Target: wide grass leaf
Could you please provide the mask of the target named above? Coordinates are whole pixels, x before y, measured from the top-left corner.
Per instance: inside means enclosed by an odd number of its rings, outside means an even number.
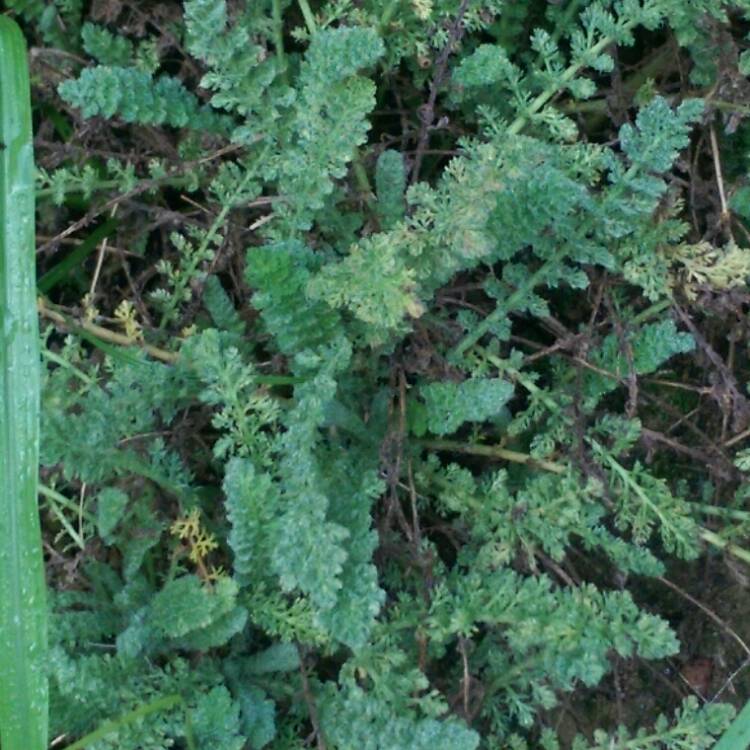
[[[39,393],[39,352],[38,323],[35,298],[34,176],[29,81],[25,41],[16,23],[0,15],[0,317],[3,323],[0,347],[0,547],[0,734],[3,750],[42,750],[47,747],[46,611],[44,574],[37,500]]]

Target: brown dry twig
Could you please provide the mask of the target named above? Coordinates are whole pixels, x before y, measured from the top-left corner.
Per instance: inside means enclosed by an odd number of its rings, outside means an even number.
[[[659,575],[658,580],[700,609],[724,631],[728,635],[735,640],[750,659],[750,648],[740,636],[723,620],[711,609],[678,586],[671,581]]]
[[[470,0],[462,0],[454,22],[450,28],[447,41],[440,53],[435,64],[435,73],[427,101],[420,109],[420,117],[421,123],[410,181],[413,185],[418,181],[422,160],[429,141],[429,133],[435,118],[435,105],[439,89],[444,82],[447,75],[447,63],[454,45],[459,41],[463,34],[463,19],[469,4]]]
[[[299,669],[302,683],[303,695],[308,709],[308,713],[315,737],[316,737],[318,750],[326,750],[327,747],[324,736],[320,727],[319,718],[316,704],[310,688],[309,680],[305,663],[305,654],[301,645],[298,642],[296,645],[299,657]]]
[[[54,237],[37,248],[37,253],[43,253],[53,248],[63,239],[68,237],[87,225],[101,214],[116,207],[120,203],[162,185],[167,181],[186,173],[204,163],[210,161],[237,150],[242,147],[235,144],[230,144],[202,158],[181,164],[162,177],[146,179],[141,181],[129,191],[113,197],[103,204],[93,207],[83,216]],[[253,201],[251,205],[265,205],[275,199],[266,197]]]

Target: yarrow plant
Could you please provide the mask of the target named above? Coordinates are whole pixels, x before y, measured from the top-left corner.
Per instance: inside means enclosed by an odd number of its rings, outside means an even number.
[[[41,490],[50,608],[48,668],[50,736],[71,747],[380,750],[709,748],[727,728],[747,678],[743,607],[720,604],[718,591],[745,585],[749,523],[746,448],[750,411],[745,389],[748,291],[747,160],[746,0],[533,0],[191,1],[148,9],[137,3],[9,0],[8,6],[37,45],[32,71],[39,114],[37,191],[43,362]],[[711,576],[719,583],[702,592],[696,582]]]

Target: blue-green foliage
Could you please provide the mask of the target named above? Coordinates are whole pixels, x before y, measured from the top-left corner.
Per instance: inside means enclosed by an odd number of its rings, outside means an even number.
[[[233,458],[228,464],[223,486],[226,499],[227,517],[231,525],[228,540],[233,552],[233,574],[240,583],[248,583],[262,571],[267,574],[270,563],[271,545],[268,539],[268,534],[280,501],[278,488],[268,474],[256,472],[250,459]]]
[[[592,406],[596,404],[602,396],[618,386],[619,381],[628,377],[632,374],[640,375],[653,373],[673,356],[694,350],[695,343],[691,335],[677,330],[675,323],[671,319],[657,323],[647,324],[637,331],[629,332],[623,337],[613,334],[608,335],[597,350],[591,354],[592,364],[613,375],[608,377],[595,372],[587,373],[583,389]]]
[[[589,685],[596,684],[610,668],[608,654],[612,649],[625,658],[636,653],[644,658],[660,658],[677,652],[678,642],[665,620],[641,612],[627,592],[603,592],[590,585],[565,590],[558,589],[547,576],[520,577],[507,568],[496,570],[478,569],[452,573],[434,594],[428,617],[431,642],[446,644],[481,627],[488,630],[476,645],[484,658],[483,681],[490,694],[497,690],[497,698],[484,703],[487,718],[499,734],[515,719],[523,726],[529,724],[537,707],[555,705],[554,690],[570,690],[577,680]],[[517,679],[510,677],[522,663],[523,676]]]
[[[385,592],[379,587],[377,570],[372,560],[378,541],[377,533],[372,529],[371,513],[373,506],[383,491],[383,483],[378,477],[371,456],[354,453],[351,457],[333,456],[321,458],[330,467],[326,474],[328,496],[330,504],[329,517],[347,531],[346,557],[340,575],[341,587],[338,593],[335,607],[320,612],[318,618],[321,625],[338,639],[355,649],[363,647],[368,641],[371,629],[385,599]]]
[[[204,651],[223,645],[236,633],[242,630],[247,618],[247,612],[236,604],[238,589],[236,583],[226,578],[220,579],[213,588],[207,589],[195,575],[186,575],[169,582],[151,598],[147,606],[131,614],[129,626],[118,636],[118,651],[132,657],[143,653],[152,654],[177,648]]]
[[[321,209],[334,187],[333,180],[344,177],[357,147],[364,142],[369,128],[367,117],[375,105],[375,86],[371,80],[356,74],[360,70],[374,65],[383,53],[383,43],[375,31],[367,28],[342,28],[319,31],[312,39],[300,68],[297,90],[289,124],[279,133],[278,152],[269,158],[263,167],[266,178],[277,181],[279,193],[284,197],[277,210],[282,224],[293,231],[309,229],[314,212]]]
[[[107,541],[109,540],[113,531],[122,518],[129,500],[128,495],[120,489],[116,487],[107,487],[100,492],[97,499],[97,530],[100,537]]]
[[[317,454],[318,430],[324,419],[324,405],[335,396],[336,384],[331,371],[335,362],[333,358],[323,371],[297,389],[296,405],[286,419],[287,430],[282,439],[282,455],[278,469],[284,486],[283,513],[276,518],[279,529],[278,544],[274,547],[272,564],[285,591],[297,587],[309,594],[313,603],[320,612],[334,608],[341,586],[341,575],[347,554],[343,543],[349,535],[346,528],[328,518],[329,501],[322,480],[322,468]]]
[[[325,418],[327,405],[335,396],[335,382],[331,377],[330,368],[339,369],[347,363],[347,356],[329,350],[330,360],[325,369],[307,382],[296,387],[298,404],[284,419],[286,431],[276,445],[278,466],[275,472],[257,470],[253,464],[261,459],[251,451],[247,459],[234,459],[229,462],[224,482],[228,516],[231,526],[228,540],[234,554],[234,576],[240,583],[254,585],[275,576],[285,591],[298,589],[310,597],[319,625],[333,638],[355,647],[363,644],[384,599],[371,559],[377,540],[371,529],[370,507],[382,488],[373,468],[354,467],[341,457],[326,457],[318,439],[318,431]],[[358,478],[353,480],[352,469],[358,472]]]
[[[276,346],[285,354],[291,354],[326,343],[332,338],[340,325],[339,316],[324,304],[316,304],[307,298],[308,284],[313,274],[320,266],[320,259],[300,242],[289,241],[249,249],[247,254],[246,277],[254,291],[253,304],[262,314],[265,325]]]
[[[240,342],[245,331],[245,326],[218,278],[212,275],[205,278],[203,302],[211,317],[215,327],[232,335],[234,341]]]
[[[702,101],[695,99],[685,100],[673,111],[666,100],[657,96],[653,101],[639,112],[634,126],[626,124],[620,129],[620,145],[632,165],[629,169],[653,172],[662,172],[670,168],[681,149],[687,145],[689,138],[689,127],[702,114],[704,106]]]
[[[56,596],[49,666],[53,731],[79,733],[107,719],[114,726],[95,746],[101,750],[125,746],[159,749],[190,733],[212,739],[211,746],[242,748],[245,740],[240,734],[239,716],[247,726],[252,726],[259,712],[267,713],[261,695],[248,693],[243,702],[234,701],[223,684],[222,674],[214,661],[192,666],[173,653],[165,660],[157,661],[138,652],[148,643],[158,651],[172,651],[166,644],[173,639],[180,650],[193,649],[203,651],[224,643],[241,627],[247,614],[234,605],[237,587],[230,581],[220,581],[214,589],[207,588],[194,576],[184,576],[167,583],[161,591],[154,593],[143,576],[124,586],[112,569],[101,564],[88,566],[86,573],[93,585],[91,592],[65,592]],[[166,697],[171,707],[150,714],[135,722],[119,721],[127,712]],[[100,642],[119,632],[116,654],[100,648]]]
[[[600,227],[618,246],[617,254],[626,279],[642,287],[647,296],[653,300],[669,294],[665,263],[658,247],[665,242],[679,240],[684,233],[686,227],[667,224],[659,231],[644,221],[652,214],[667,188],[665,180],[659,174],[671,166],[679,150],[688,144],[691,125],[700,117],[704,106],[700,100],[688,99],[673,110],[663,98],[657,97],[640,111],[634,126],[627,124],[620,129],[620,142],[627,161],[618,161],[612,153],[607,157],[610,185],[601,203]]]
[[[637,397],[645,375],[662,375],[696,344],[665,312],[676,290],[671,249],[689,232],[679,200],[664,207],[671,172],[701,121],[703,102],[652,97],[620,131],[585,127],[615,66],[614,50],[667,23],[694,56],[706,43],[697,21],[725,19],[723,4],[709,0],[608,0],[565,3],[437,0],[294,3],[185,0],[183,20],[170,25],[166,75],[157,47],[85,22],[79,44],[97,62],[59,85],[60,97],[82,115],[178,129],[159,136],[198,167],[183,182],[206,206],[168,246],[150,234],[136,263],[150,266],[134,309],[142,337],[124,348],[88,299],[85,320],[61,319],[83,342],[46,333],[42,460],[49,545],[71,536],[88,564],[51,565],[54,593],[50,675],[53,731],[77,738],[109,719],[112,731],[94,745],[97,750],[171,747],[294,750],[316,743],[332,750],[459,750],[621,746],[706,748],[727,722],[727,711],[690,704],[651,729],[600,731],[587,739],[558,736],[556,704],[606,680],[616,659],[659,660],[679,651],[667,620],[636,605],[635,579],[664,575],[670,560],[692,561],[707,533],[661,461],[647,462],[640,441],[655,415]],[[40,186],[64,212],[72,191],[88,199],[105,183],[130,191],[140,180],[124,158],[99,169],[77,165],[40,173]],[[14,2],[10,6],[51,39],[49,18],[81,20],[80,2]],[[174,194],[159,192],[164,164],[149,165],[148,211],[176,211]],[[150,287],[152,261],[166,289]],[[407,114],[434,93],[433,109]],[[131,717],[159,700],[168,708]],[[426,145],[417,179],[414,152]]]
[[[142,461],[136,449],[128,442],[139,434],[153,430],[158,419],[172,420],[180,403],[195,394],[184,373],[139,357],[126,357],[116,365],[109,363],[109,379],[98,385],[96,368],[92,372],[91,381],[78,390],[67,387],[75,377],[69,369],[61,367],[47,374],[42,423],[43,438],[40,462],[42,466],[62,465],[66,477],[77,477],[86,482],[101,482],[123,471],[131,471],[141,464],[145,470],[149,464]],[[158,470],[154,465],[147,473],[163,486],[181,490],[187,489],[189,478],[179,460],[164,449],[162,443]]]
[[[188,0],[184,5],[187,44],[189,52],[203,62],[209,69],[200,82],[203,87],[215,92],[211,99],[211,104],[218,108],[236,112],[245,117],[261,118],[270,126],[278,115],[279,104],[292,93],[278,91],[276,97],[270,96],[268,90],[280,73],[278,56],[268,56],[263,46],[258,44],[251,33],[251,29],[257,32],[261,26],[259,18],[251,18],[249,9],[233,27],[228,22],[226,5],[223,1],[209,0]]]
[[[459,383],[432,383],[421,387],[420,394],[426,408],[427,429],[436,434],[441,435],[452,433],[466,421],[479,422],[498,415],[513,395],[513,388],[511,384],[501,379],[481,379],[473,378]]]
[[[3,5],[9,10],[18,14],[28,22],[35,24],[46,44],[60,49],[74,51],[78,45],[78,34],[80,29],[83,0],[9,0]]]
[[[537,474],[519,486],[513,487],[505,470],[489,474],[478,483],[467,470],[453,463],[442,469],[434,458],[426,463],[416,479],[419,489],[433,495],[441,511],[446,514],[459,514],[471,530],[471,541],[476,553],[476,560],[488,563],[493,559],[508,561],[521,552],[531,560],[540,549],[554,560],[563,561],[574,536],[579,536],[588,549],[601,549],[621,570],[646,575],[660,575],[664,569],[662,564],[647,548],[629,543],[611,533],[604,523],[607,511],[598,501],[596,484],[583,482],[574,474]]]
[[[201,747],[210,747],[219,750],[242,750],[246,745],[246,738],[240,734],[240,705],[234,700],[225,686],[217,686],[208,693],[200,697],[190,719],[196,742]]]
[[[81,30],[81,37],[84,50],[90,56],[96,59],[99,64],[107,66],[128,67],[133,61],[134,48],[132,42],[125,37],[116,36],[104,27],[91,23],[85,23]]]
[[[354,684],[344,687],[339,695],[332,695],[324,705],[323,724],[326,734],[338,748],[372,750],[477,750],[479,739],[477,734],[456,722],[441,722],[431,718],[418,719],[396,714],[393,707],[367,694]]]
[[[406,178],[402,154],[388,148],[378,158],[375,173],[375,180],[377,200],[377,209],[382,229],[389,229],[404,217],[405,205],[405,194]]]
[[[222,431],[221,438],[214,444],[213,451],[217,458],[230,457],[234,455],[252,455],[255,461],[263,465],[270,463],[275,438],[267,429],[279,420],[279,404],[256,384],[256,369],[245,360],[235,344],[231,335],[210,328],[186,341],[181,352],[186,369],[201,382],[199,397],[201,401],[215,408],[212,420],[213,426]]]
[[[69,104],[79,109],[84,117],[102,116],[108,118],[119,116],[126,122],[183,127],[226,133],[226,120],[200,104],[194,94],[188,91],[179,80],[165,75],[154,78],[148,73],[135,68],[101,65],[96,67],[83,69],[78,79],[65,81],[59,87],[59,94]]]

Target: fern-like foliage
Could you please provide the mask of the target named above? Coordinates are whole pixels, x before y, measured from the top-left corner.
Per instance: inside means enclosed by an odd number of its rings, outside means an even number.
[[[339,695],[324,704],[323,725],[331,739],[337,747],[348,748],[361,747],[370,750],[405,750],[412,748],[423,750],[475,750],[478,746],[479,739],[476,733],[454,722],[441,722],[431,718],[416,718],[395,714],[389,705],[367,694],[354,683],[344,686]]]
[[[384,151],[378,158],[375,173],[375,179],[377,198],[377,209],[381,224],[383,229],[390,229],[404,217],[406,177],[403,158],[400,153],[389,149]]]
[[[188,127],[220,133],[226,132],[227,124],[226,120],[207,108],[199,104],[197,98],[177,79],[164,75],[155,79],[148,73],[135,68],[101,65],[83,70],[78,79],[65,81],[59,87],[60,96],[69,104],[81,110],[84,117],[102,116],[106,118],[119,117],[128,123],[161,124],[177,127]]]
[[[247,256],[246,278],[255,291],[253,298],[253,305],[261,311],[266,329],[272,335],[276,346],[285,354],[292,354],[327,343],[341,327],[339,316],[324,304],[315,304],[308,298],[307,289],[309,281],[314,272],[320,268],[320,259],[299,241],[272,244],[250,249]]]
[[[235,578],[242,584],[249,584],[258,571],[269,571],[272,548],[272,544],[267,535],[280,504],[279,489],[269,474],[256,472],[251,460],[236,458],[229,461],[223,485],[227,508],[227,516],[232,528],[227,539],[233,551],[233,570]]]
[[[81,28],[81,37],[84,50],[90,56],[96,59],[98,63],[105,66],[120,67],[127,67],[133,62],[134,48],[132,42],[125,37],[114,35],[106,28],[96,24],[86,23]]]
[[[35,36],[62,48],[66,79],[57,89],[70,117],[58,116],[60,99],[41,103],[40,222],[56,243],[68,224],[101,209],[95,197],[105,190],[117,205],[118,234],[40,309],[54,324],[44,336],[42,503],[53,603],[50,667],[53,731],[77,738],[108,721],[96,747],[300,750],[311,744],[337,749],[707,748],[726,725],[730,711],[712,704],[648,705],[674,714],[647,729],[631,705],[622,728],[603,711],[579,738],[560,717],[569,712],[648,692],[651,684],[625,662],[677,657],[676,617],[643,581],[692,569],[705,541],[743,555],[746,454],[740,444],[750,411],[731,368],[742,369],[740,318],[726,347],[719,317],[741,306],[750,264],[746,247],[743,138],[729,132],[743,114],[740,50],[691,65],[692,80],[711,89],[685,92],[671,56],[663,77],[639,57],[674,32],[681,66],[739,33],[748,8],[712,0],[572,0],[568,3],[437,0],[322,2],[187,0],[152,24],[112,3],[104,10],[72,0],[10,2]],[[725,140],[737,154],[723,174],[727,193],[705,210],[721,161]],[[104,131],[81,130],[82,119],[117,119],[119,145]],[[79,162],[76,138],[104,156]],[[695,503],[701,497],[734,497],[729,508]],[[722,130],[708,120],[717,108],[733,118]],[[684,182],[701,178],[698,193],[680,195]],[[76,284],[91,289],[80,312]],[[706,449],[710,465],[687,459]],[[719,403],[720,420],[704,404]]]
[[[367,117],[375,105],[375,87],[371,80],[356,74],[360,70],[374,65],[383,53],[383,43],[372,28],[342,28],[319,31],[312,39],[301,66],[293,110],[287,129],[283,129],[279,135],[279,145],[284,144],[284,148],[270,158],[264,168],[266,178],[277,181],[279,192],[285,197],[277,209],[281,225],[291,231],[308,229],[315,211],[321,209],[327,196],[333,191],[333,180],[344,177],[357,147],[364,142],[369,125]]]
[[[606,335],[601,345],[591,356],[591,362],[610,375],[602,375],[592,371],[585,376],[584,393],[589,400],[586,405],[590,408],[597,404],[603,395],[615,389],[623,379],[631,374],[638,375],[650,374],[656,371],[673,356],[693,350],[695,343],[691,335],[677,330],[675,323],[671,319],[660,322],[644,325],[640,330],[629,332],[624,341],[615,334]]]
[[[218,278],[211,274],[205,280],[203,294],[203,303],[209,313],[216,328],[232,335],[233,341],[241,342],[246,327]]]
[[[460,425],[467,421],[482,421],[498,415],[513,395],[513,388],[511,384],[500,379],[487,379],[473,378],[459,384],[447,383],[432,383],[421,387],[421,394],[426,411],[426,420],[428,429],[435,434],[443,435],[455,432]]]
[[[217,458],[250,455],[260,465],[267,465],[271,462],[275,439],[266,429],[279,421],[280,411],[278,403],[257,386],[255,369],[244,360],[237,348],[233,345],[231,336],[222,335],[215,329],[207,329],[198,336],[188,339],[180,351],[190,372],[199,379],[202,386],[200,393],[201,400],[216,408],[211,423],[223,433],[212,449]]]
[[[282,58],[278,55],[269,55],[257,35],[264,26],[263,20],[247,9],[235,25],[230,25],[225,2],[212,0],[188,0],[184,6],[187,43],[190,53],[205,63],[209,70],[201,80],[201,85],[214,92],[210,102],[215,107],[236,112],[244,117],[261,118],[269,127],[279,115],[279,103],[291,93],[271,88],[282,70]]]

